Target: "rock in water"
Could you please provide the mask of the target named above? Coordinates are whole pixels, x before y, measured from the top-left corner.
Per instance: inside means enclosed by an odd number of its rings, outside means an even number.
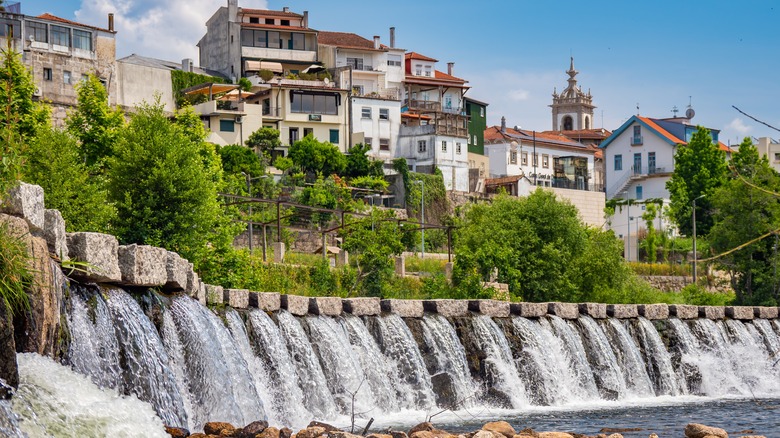
[[[166,427],[165,429],[167,434],[171,435],[171,438],[186,438],[190,436],[190,432],[187,429],[175,427]]]
[[[326,432],[336,431],[340,430],[338,428],[329,424],[316,421],[311,421],[307,427],[308,428],[316,427],[320,427],[324,428]]]
[[[280,430],[274,427],[268,427],[260,433],[256,435],[253,436],[253,438],[280,438]]]
[[[315,426],[313,427],[309,427],[298,432],[296,435],[297,438],[316,438],[326,433],[326,428],[319,426]]]
[[[255,438],[255,436],[265,431],[268,427],[268,421],[255,421],[244,427],[239,435],[240,438]]]
[[[204,431],[207,435],[230,436],[235,432],[235,427],[229,423],[223,422],[209,422],[204,425]]]
[[[292,434],[292,430],[286,427],[279,430],[279,438],[291,438]]]
[[[513,438],[516,432],[512,426],[508,422],[504,421],[488,422],[482,428],[482,430],[496,432],[503,435],[508,438]]]
[[[436,428],[429,422],[424,422],[415,426],[409,430],[408,435],[410,436],[417,432],[422,431],[430,431]]]
[[[691,423],[686,426],[685,431],[685,436],[688,438],[703,438],[711,436],[721,438],[728,438],[727,432],[723,429],[717,428],[695,423]]]

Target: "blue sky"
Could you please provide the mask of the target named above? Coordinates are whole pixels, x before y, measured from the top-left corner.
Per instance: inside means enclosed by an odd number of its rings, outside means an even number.
[[[322,30],[353,32],[368,38],[379,34],[387,44],[389,26],[397,29],[397,46],[439,59],[439,70],[446,70],[446,62],[455,62],[455,75],[470,81],[469,96],[488,102],[488,124],[498,124],[502,114],[509,124],[537,130],[551,130],[550,102],[553,88],[565,88],[570,56],[574,56],[580,86],[591,91],[596,105],[595,126],[614,129],[638,111],[648,117],[670,117],[676,105],[683,113],[690,100],[697,114],[693,122],[722,130],[721,141],[734,143],[746,135],[780,137],[779,133],[746,118],[730,107],[736,106],[774,126],[780,127],[780,91],[776,72],[780,71],[780,35],[776,30],[780,17],[780,4],[769,0],[696,2],[689,0],[643,2],[611,1],[453,1],[446,2],[340,0],[334,3],[317,0],[239,0],[240,6],[279,9],[288,5],[294,12],[310,11],[310,27]],[[205,31],[205,21],[225,0],[22,0],[23,13],[34,15],[46,12],[90,24],[105,26],[107,11],[117,13],[119,57],[134,53],[176,61],[186,57],[198,58],[195,44]]]

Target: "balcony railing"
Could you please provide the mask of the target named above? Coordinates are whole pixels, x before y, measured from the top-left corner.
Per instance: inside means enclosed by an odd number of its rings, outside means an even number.
[[[452,126],[442,125],[435,125],[436,129],[435,130],[437,135],[446,135],[466,138],[469,136],[468,129],[466,128]]]
[[[264,107],[263,110],[263,115],[264,117],[275,118],[281,118],[281,109],[278,107]]]
[[[405,103],[409,109],[423,110],[434,111],[441,111],[441,103],[437,101],[431,101],[412,99],[408,99]]]
[[[646,166],[632,166],[632,170],[633,176],[643,176],[661,174],[668,173],[664,167],[660,167],[653,165]]]
[[[631,146],[643,145],[643,136],[639,135],[633,135],[631,138]]]

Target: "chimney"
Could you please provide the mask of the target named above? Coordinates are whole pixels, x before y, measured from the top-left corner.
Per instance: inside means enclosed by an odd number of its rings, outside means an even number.
[[[290,8],[288,7],[283,7],[283,12],[288,13],[290,12]]]
[[[303,12],[302,27],[304,28],[308,28],[309,11],[305,11]]]
[[[502,133],[506,133],[506,118],[503,116],[502,115],[501,122],[501,126],[500,130]]]
[[[395,48],[395,27],[390,27],[390,48]]]
[[[454,66],[454,62],[449,62],[447,63],[448,69],[448,75],[452,76],[453,74]]]
[[[193,60],[189,58],[186,58],[182,60],[181,68],[182,67],[182,72],[192,72],[193,68]]]
[[[380,47],[380,36],[375,35],[373,38],[374,44],[374,49],[379,49]]]
[[[109,13],[108,16],[108,30],[111,32],[115,31],[114,30],[114,13]]]

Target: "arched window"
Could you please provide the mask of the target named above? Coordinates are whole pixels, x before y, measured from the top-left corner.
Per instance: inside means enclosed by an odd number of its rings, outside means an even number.
[[[563,130],[568,131],[573,130],[573,122],[572,117],[566,115],[563,119]]]
[[[586,116],[585,119],[585,128],[586,130],[590,129],[590,120],[588,116]]]

